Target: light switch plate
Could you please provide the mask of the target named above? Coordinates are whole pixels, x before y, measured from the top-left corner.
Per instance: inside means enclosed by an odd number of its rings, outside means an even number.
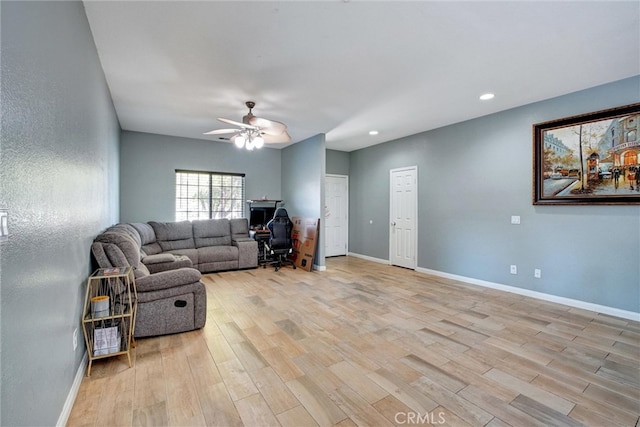
[[[8,210],[6,209],[0,209],[0,241],[4,241],[8,240]]]
[[[511,216],[511,224],[520,224],[520,216],[514,215],[515,216]]]

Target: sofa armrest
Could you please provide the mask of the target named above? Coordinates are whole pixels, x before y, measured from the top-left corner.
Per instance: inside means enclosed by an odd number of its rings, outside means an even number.
[[[232,240],[233,245],[238,246],[238,243],[245,242],[255,241],[256,240],[251,237],[247,237],[234,237]]]
[[[175,261],[176,257],[170,253],[160,253],[162,254],[157,254],[145,256],[140,259],[146,265],[162,263],[166,263]]]
[[[249,268],[253,268],[257,267],[258,263],[258,246],[257,241],[251,238],[247,237],[243,237],[239,238],[232,239],[232,244],[238,248],[238,269]]]
[[[178,268],[180,269],[159,272],[140,278],[136,280],[137,292],[144,292],[155,291],[193,283],[201,281],[201,273],[197,269],[191,268]]]
[[[150,273],[154,274],[154,273],[188,267],[193,267],[193,264],[189,257],[182,255],[177,255],[169,253],[161,253],[163,254],[158,254],[146,256],[141,259],[141,262],[146,266]]]

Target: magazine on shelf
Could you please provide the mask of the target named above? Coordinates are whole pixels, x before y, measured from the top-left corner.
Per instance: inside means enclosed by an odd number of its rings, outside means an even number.
[[[94,332],[94,356],[105,355],[118,352],[120,351],[121,336],[120,331],[118,326],[110,326],[112,327],[96,328]]]
[[[125,273],[127,268],[125,267],[113,267],[109,268],[104,268],[99,270],[98,274],[101,275],[114,275],[123,274]]]

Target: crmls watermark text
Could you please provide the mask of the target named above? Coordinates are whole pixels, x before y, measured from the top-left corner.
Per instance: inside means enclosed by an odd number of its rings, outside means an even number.
[[[443,412],[433,413],[435,412],[427,412],[422,414],[417,412],[399,412],[395,414],[394,420],[397,424],[402,425],[404,424],[409,425],[423,425],[427,424],[434,425],[441,425],[447,423]]]

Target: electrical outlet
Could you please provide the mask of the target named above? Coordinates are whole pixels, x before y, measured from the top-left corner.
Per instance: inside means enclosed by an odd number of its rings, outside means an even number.
[[[75,328],[74,332],[73,330],[73,350],[76,351],[78,344],[78,328]]]
[[[515,265],[511,265],[510,268],[510,273],[515,275],[516,273],[517,275],[517,266]]]
[[[541,269],[534,269],[534,278],[541,278]]]
[[[517,225],[521,223],[520,218],[520,216],[514,216],[516,215],[512,216],[511,217],[511,224],[513,224]]]

